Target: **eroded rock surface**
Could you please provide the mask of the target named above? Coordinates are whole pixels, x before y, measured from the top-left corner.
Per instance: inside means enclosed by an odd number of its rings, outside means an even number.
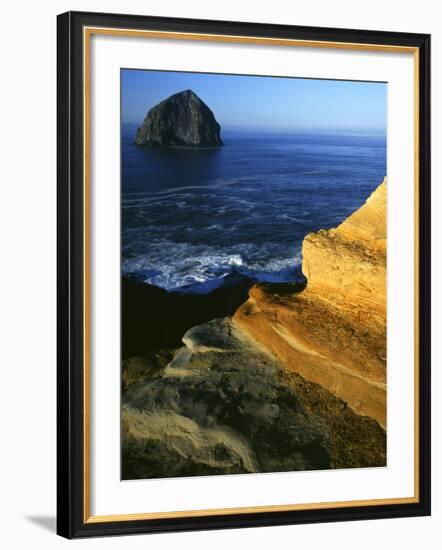
[[[376,189],[361,208],[356,211],[335,229],[325,230],[307,235],[303,243],[303,260],[302,269],[308,280],[308,290],[334,302],[338,300],[344,304],[354,300],[361,309],[377,310],[378,315],[385,318],[386,290],[386,201],[387,185],[386,180]]]
[[[253,346],[246,336],[227,319],[219,319],[189,330],[183,339],[186,344],[164,368],[161,373],[135,384],[123,394],[123,452],[124,478],[154,477],[291,470],[320,469],[330,467],[330,445],[327,430],[307,415],[295,392],[278,379],[279,367],[269,355]]]
[[[319,387],[304,380],[296,374],[282,369],[272,356],[260,348],[228,318],[223,318],[189,329],[183,339],[185,346],[176,352],[163,352],[155,357],[132,358],[123,364],[123,380],[127,382],[123,394],[122,428],[123,442],[123,478],[128,479],[201,475],[303,470],[339,467],[385,466],[385,434],[374,421],[358,417],[341,401]]]
[[[363,206],[335,229],[325,230],[307,235],[303,244],[303,271],[308,280],[306,290],[292,293],[288,284],[283,292],[276,291],[273,285],[257,285],[251,289],[248,301],[238,309],[233,321],[269,350],[289,369],[300,374],[307,380],[318,384],[344,401],[357,413],[374,418],[382,427],[386,427],[386,179]]]

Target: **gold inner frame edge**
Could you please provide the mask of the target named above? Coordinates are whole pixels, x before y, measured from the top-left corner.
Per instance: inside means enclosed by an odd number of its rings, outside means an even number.
[[[83,511],[84,523],[95,523],[160,519],[186,518],[222,515],[309,510],[318,510],[364,506],[407,504],[419,502],[419,311],[419,76],[419,48],[406,46],[272,38],[268,37],[249,37],[230,35],[125,29],[102,27],[83,27],[83,79],[84,107],[83,120],[84,124],[83,175],[84,248],[84,305],[84,364],[83,368],[84,382],[84,399],[83,410],[84,432],[84,487]],[[414,345],[414,495],[410,497],[293,504],[209,509],[93,516],[91,512],[90,467],[90,310],[90,169],[91,162],[90,153],[90,48],[91,38],[94,34],[99,35],[221,42],[226,42],[295,47],[326,48],[397,53],[413,53],[414,71]]]

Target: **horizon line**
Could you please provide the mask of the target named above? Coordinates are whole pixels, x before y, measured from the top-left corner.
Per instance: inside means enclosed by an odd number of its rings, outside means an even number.
[[[295,127],[257,126],[239,126],[220,123],[221,131],[242,131],[252,133],[260,132],[277,133],[286,133],[315,132],[345,134],[376,134],[380,136],[384,135],[386,138],[387,132],[387,128],[344,128],[322,127]],[[140,127],[144,123],[132,120],[120,120],[121,125],[136,125]]]

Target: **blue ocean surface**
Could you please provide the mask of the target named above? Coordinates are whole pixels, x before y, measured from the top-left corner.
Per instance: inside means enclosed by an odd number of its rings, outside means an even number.
[[[386,176],[386,140],[384,135],[247,132],[228,130],[222,131],[223,147],[211,149],[161,148],[143,148],[133,143],[137,125],[123,124],[122,129],[122,273],[173,292],[207,292],[220,285],[228,274],[239,274],[264,282],[287,282],[301,279],[301,245],[306,233],[336,226],[362,204]]]

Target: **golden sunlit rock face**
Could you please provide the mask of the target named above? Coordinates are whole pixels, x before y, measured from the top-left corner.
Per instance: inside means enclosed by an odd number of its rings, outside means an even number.
[[[336,228],[306,235],[303,244],[303,271],[308,280],[306,290],[297,293],[296,286],[255,285],[250,292],[249,299],[235,312],[234,321],[280,360],[286,368],[299,373],[307,380],[318,384],[343,400],[357,413],[377,420],[382,427],[386,426],[386,186],[386,178],[369,198],[364,205]]]

